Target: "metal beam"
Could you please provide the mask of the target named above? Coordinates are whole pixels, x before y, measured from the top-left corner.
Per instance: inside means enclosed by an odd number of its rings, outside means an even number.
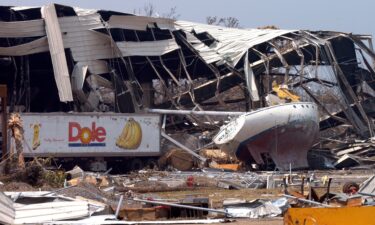
[[[8,137],[7,132],[8,128],[7,107],[7,86],[5,85],[0,85],[0,95],[1,101],[2,119],[2,160],[5,160],[8,152],[7,145]]]
[[[306,203],[308,203],[321,206],[328,207],[333,207],[333,206],[326,204],[310,200],[304,199],[289,195],[285,194],[283,194],[284,197],[293,199]]]
[[[155,201],[146,200],[135,198],[134,197],[133,201],[141,202],[158,205],[170,206],[172,207],[185,208],[189,209],[205,211],[212,212],[220,213],[226,215],[228,215],[228,212],[224,210],[220,210],[207,208],[193,206],[187,205],[178,204],[165,202]]]
[[[178,110],[158,109],[147,109],[145,110],[149,113],[163,114],[182,115],[192,115],[211,116],[239,116],[246,113],[247,112],[242,112],[222,111],[204,111],[184,110]]]
[[[197,158],[201,161],[205,163],[207,160],[206,158],[201,156],[192,150],[188,148],[182,144],[165,133],[166,132],[161,131],[161,136],[162,136],[168,140],[169,141],[181,148],[183,150],[187,152]]]

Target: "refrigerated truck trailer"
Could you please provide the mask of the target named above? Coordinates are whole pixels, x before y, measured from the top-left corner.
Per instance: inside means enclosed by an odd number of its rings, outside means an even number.
[[[25,142],[24,153],[25,158],[40,157],[51,157],[55,159],[68,167],[79,165],[93,171],[105,171],[110,167],[117,170],[134,169],[139,169],[145,165],[154,166],[161,153],[160,148],[160,115],[154,114],[131,114],[109,113],[22,113],[21,117],[23,121]]]

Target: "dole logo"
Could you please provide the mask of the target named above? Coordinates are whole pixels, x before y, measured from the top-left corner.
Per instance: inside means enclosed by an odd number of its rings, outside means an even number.
[[[69,143],[68,147],[80,147],[101,146],[105,146],[106,132],[105,128],[101,127],[96,127],[96,123],[92,121],[91,128],[87,127],[81,127],[80,123],[74,122],[69,122],[69,138],[68,136]]]

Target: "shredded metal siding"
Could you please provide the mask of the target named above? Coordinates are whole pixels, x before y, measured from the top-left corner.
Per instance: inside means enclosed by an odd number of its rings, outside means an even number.
[[[38,6],[14,6],[10,8],[15,11],[20,11],[32,9],[37,9],[41,7]]]
[[[258,101],[260,100],[257,86],[256,87],[256,83],[255,76],[251,67],[250,66],[248,58],[248,52],[247,50],[246,55],[244,58],[244,76],[245,74],[246,85],[248,89],[250,97],[252,101]]]
[[[15,211],[13,207],[13,203],[4,193],[0,192],[0,223],[5,224],[12,224],[15,216]]]
[[[175,41],[174,39],[170,39],[166,40],[154,41],[132,42],[116,42],[117,45],[121,51],[123,56],[159,56],[168,53],[177,49],[179,49],[179,47]]]
[[[194,36],[193,34],[186,32],[186,40],[192,45],[194,49],[198,51],[200,56],[204,59],[207,64],[208,64],[219,61],[223,59],[216,51],[210,48]]]
[[[50,4],[46,6],[43,6],[41,10],[42,16],[45,20],[46,30],[50,51],[54,72],[55,79],[59,95],[60,101],[64,102],[73,101],[73,97],[69,74],[63,43],[61,32],[58,20],[56,13],[54,4]]]
[[[92,60],[90,61],[80,61],[80,63],[87,65],[89,70],[92,74],[102,74],[107,73],[109,72],[108,67],[108,65],[106,61],[102,60]]]
[[[165,29],[174,30],[174,20],[165,18],[158,18],[142,16],[124,16],[112,15],[109,20],[108,23],[111,29],[112,28],[118,28],[136,30],[146,30],[148,26],[149,27],[155,27],[154,23],[155,24],[161,29]]]
[[[101,22],[101,18],[99,14],[95,13],[96,14],[92,14],[83,16],[76,16],[60,17],[59,20],[60,25],[63,32],[68,32],[81,31],[83,27],[86,30],[99,28],[103,28],[103,26]]]
[[[97,9],[85,9],[77,7],[73,7],[74,10],[78,16],[84,16],[91,15],[97,13]]]
[[[18,21],[16,22],[6,22],[0,21],[0,37],[14,38],[29,37],[45,36],[44,23],[43,19],[39,19],[37,20]]]
[[[74,67],[72,74],[72,87],[73,91],[81,90],[83,87],[87,72],[88,68],[88,65],[83,64],[85,63],[78,62]]]
[[[23,44],[14,46],[6,47],[0,47],[0,55],[9,56],[20,56],[44,52],[48,51],[49,49],[47,38],[48,37],[43,37],[38,39],[37,39],[28,43]]]
[[[94,74],[101,74],[109,72],[108,66],[106,62],[99,59],[107,59],[116,58],[116,55],[111,44],[111,40],[107,35],[94,31],[94,29],[104,28],[99,14],[91,11],[85,11],[79,16],[63,17],[58,19],[59,21],[63,35],[64,44],[66,48],[70,48],[73,59],[80,65],[87,65],[90,72]]]
[[[78,62],[83,61],[88,61],[100,59],[106,59],[115,58],[114,54],[109,37],[106,37],[106,35],[99,35],[98,32],[93,31],[93,29],[104,28],[99,14],[95,13],[90,15],[65,17],[59,18],[59,21],[63,35],[64,45],[66,48],[70,48],[72,53],[73,59]]]
[[[88,30],[83,30],[65,34],[64,36],[64,43],[66,43],[66,47],[70,48],[74,60],[78,62],[83,61],[89,61],[101,59],[108,59],[115,58],[116,56],[110,41],[109,38],[107,39],[102,38],[101,36],[96,34],[96,32]]]

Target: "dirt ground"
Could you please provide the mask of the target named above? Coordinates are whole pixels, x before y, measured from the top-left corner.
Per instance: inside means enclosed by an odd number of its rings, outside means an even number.
[[[281,197],[282,193],[280,189],[273,189],[269,190],[265,189],[251,189],[233,190],[229,190],[217,188],[200,188],[202,189],[187,190],[183,191],[163,192],[152,193],[148,193],[143,197],[148,197],[166,199],[182,199],[190,197],[205,197],[210,199],[210,208],[221,208],[223,200],[226,199],[233,198],[245,200],[249,200],[250,201],[256,199],[276,199]]]
[[[250,225],[282,225],[283,223],[283,218],[281,217],[276,217],[278,218],[273,218],[255,219],[238,219],[234,222],[231,222],[227,224],[230,225]],[[217,225],[221,224],[222,225],[222,223],[217,224]]]

